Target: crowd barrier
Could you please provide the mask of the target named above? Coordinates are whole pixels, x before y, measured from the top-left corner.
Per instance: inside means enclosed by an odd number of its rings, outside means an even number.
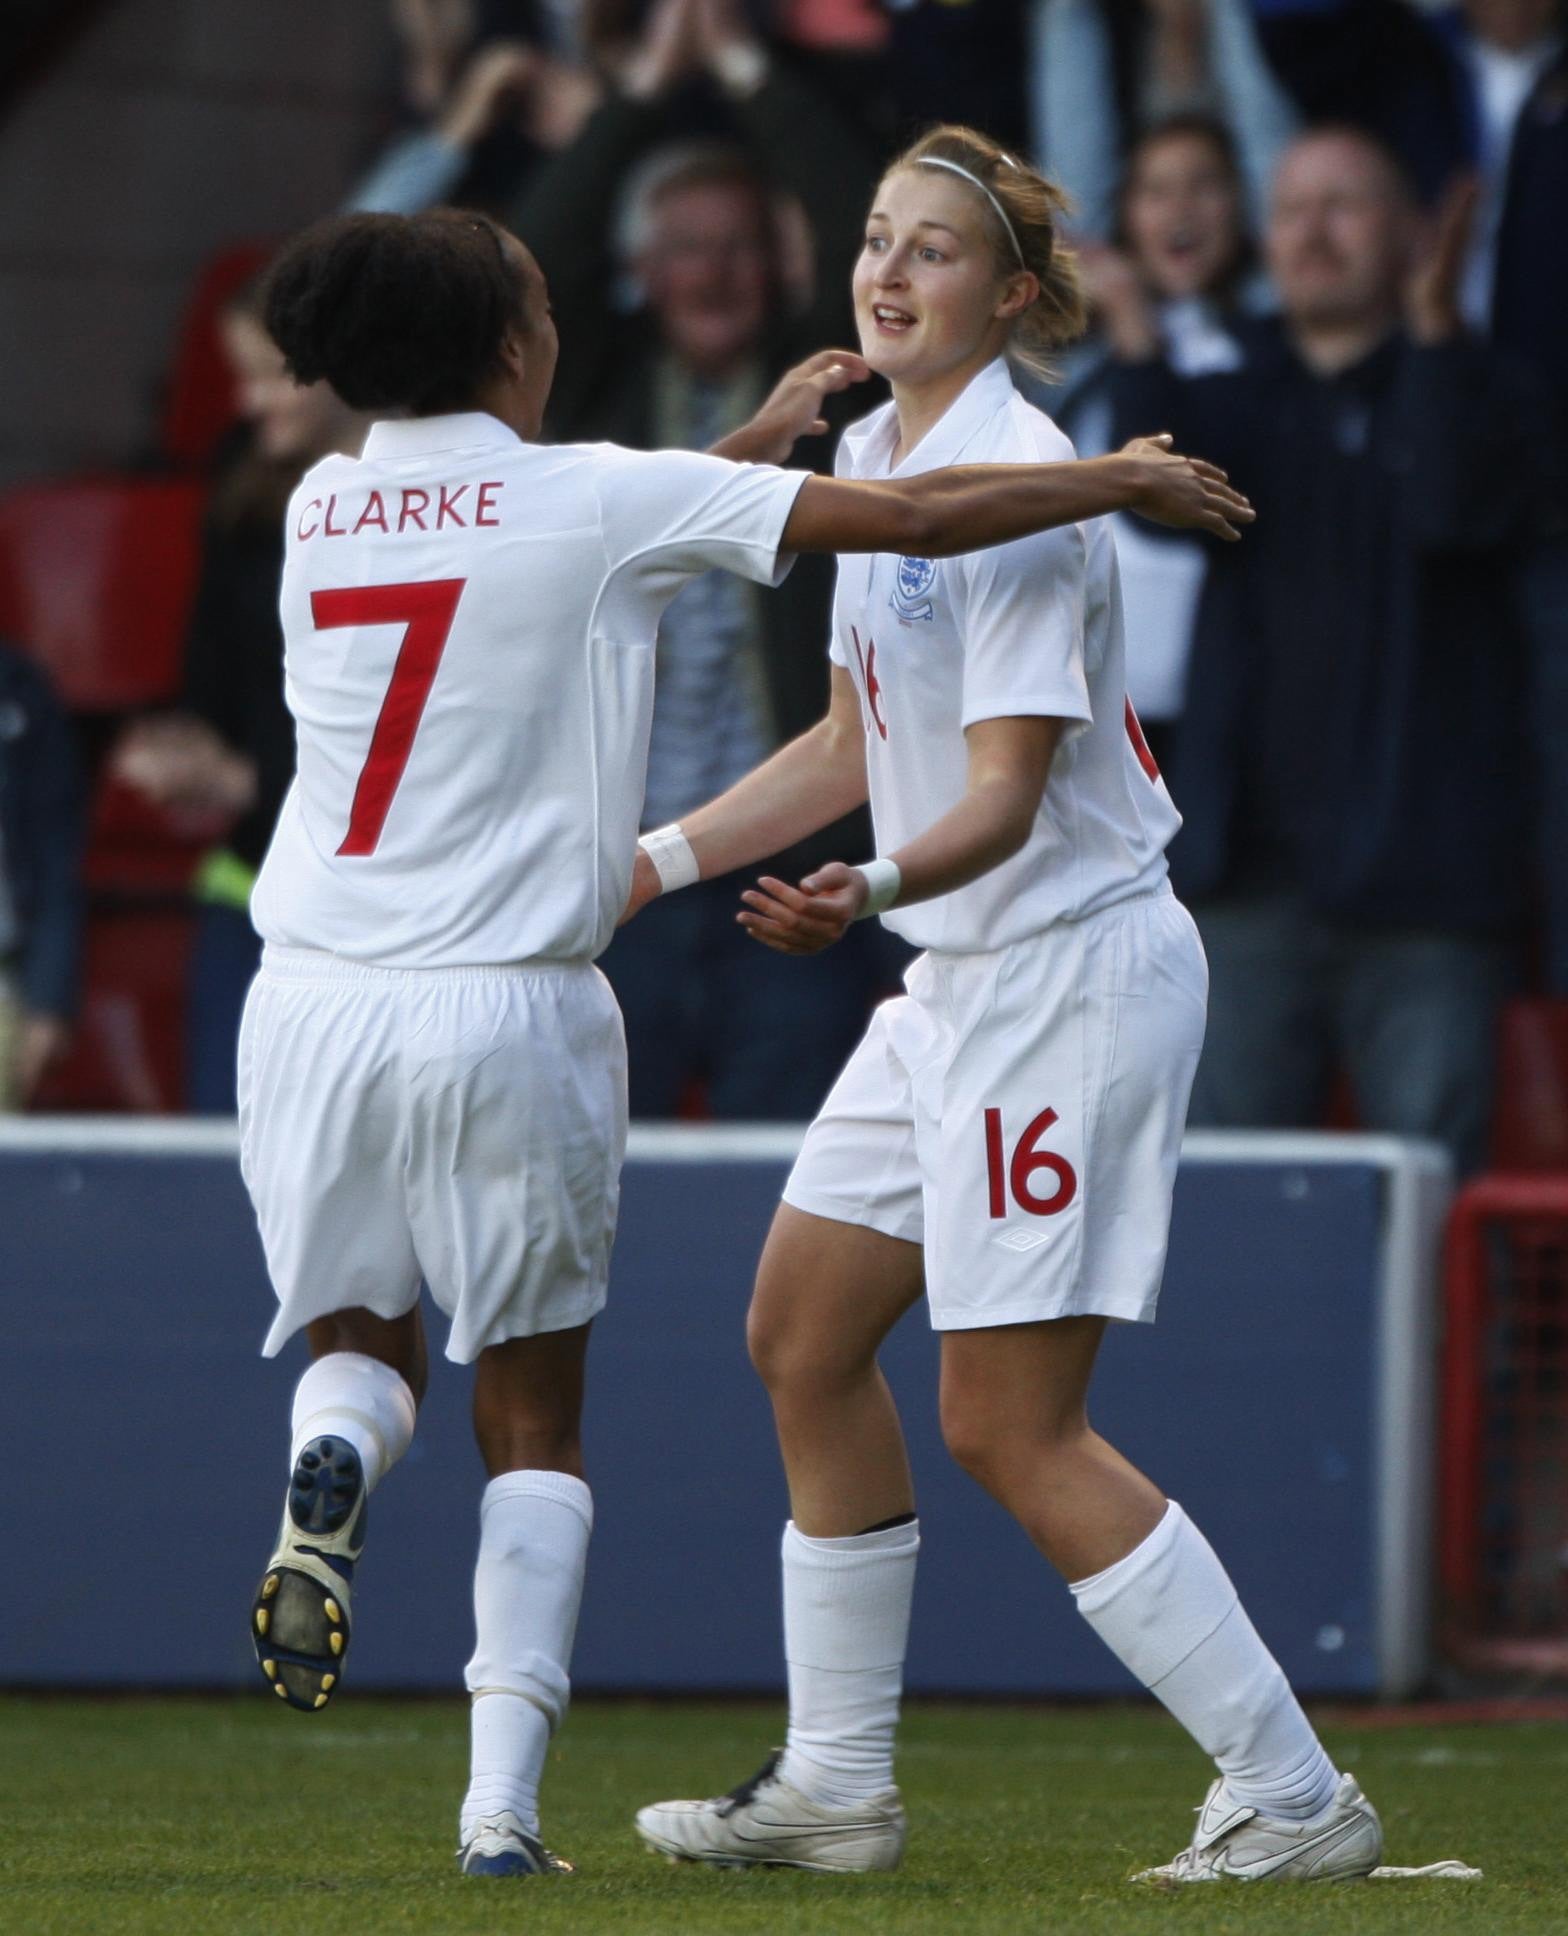
[[[0,1611],[0,1685],[243,1685],[254,1673],[245,1625],[249,1597],[274,1531],[286,1468],[286,1416],[302,1347],[269,1364],[256,1355],[272,1302],[228,1124],[30,1119],[0,1126],[0,1222],[7,1397],[0,1409],[9,1569]],[[1437,1252],[1449,1181],[1432,1148],[1377,1137],[1191,1135],[1182,1162],[1160,1323],[1111,1329],[1096,1388],[1095,1423],[1185,1505],[1222,1554],[1259,1628],[1303,1692],[1402,1696],[1421,1682],[1428,1660]],[[610,1302],[593,1339],[586,1444],[598,1515],[575,1667],[580,1689],[757,1691],[781,1684],[777,1546],[787,1506],[764,1399],[744,1356],[743,1319],[753,1266],[798,1132],[675,1126],[633,1129]],[[921,1503],[923,1545],[910,1662],[913,1689],[980,1694],[1108,1695],[1132,1685],[1071,1609],[1071,1600],[1013,1523],[947,1460],[936,1425],[936,1342],[917,1308],[891,1339],[883,1360],[904,1411]],[[467,1426],[468,1373],[438,1360],[444,1325],[434,1313],[431,1391],[412,1452],[372,1502],[370,1543],[357,1590],[352,1681],[364,1688],[454,1687],[471,1646],[469,1595],[482,1474]]]

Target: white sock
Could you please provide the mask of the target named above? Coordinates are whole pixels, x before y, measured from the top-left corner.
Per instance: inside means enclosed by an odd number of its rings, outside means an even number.
[[[332,1352],[312,1362],[295,1389],[291,1421],[290,1469],[306,1443],[326,1434],[346,1439],[358,1452],[370,1491],[407,1450],[414,1432],[416,1408],[412,1393],[401,1375],[377,1358],[354,1352]]]
[[[1080,1611],[1113,1652],[1212,1756],[1237,1802],[1277,1819],[1304,1820],[1321,1813],[1333,1800],[1339,1779],[1277,1663],[1261,1641],[1218,1558],[1180,1507],[1172,1500],[1160,1522],[1138,1547],[1104,1571],[1070,1586]]]
[[[893,1746],[898,1718],[919,1538],[917,1521],[847,1538],[818,1539],[805,1536],[789,1521],[783,1537],[784,1632],[791,1717],[780,1776],[826,1806],[851,1807],[893,1788]]]
[[[460,1839],[466,1843],[480,1818],[511,1812],[532,1832],[538,1829],[538,1790],[550,1737],[565,1714],[569,1696],[569,1669],[593,1516],[591,1491],[581,1479],[560,1472],[533,1470],[506,1473],[489,1482],[481,1503],[481,1534],[474,1589],[477,1647],[464,1675],[472,1701],[471,1778],[460,1817]]]

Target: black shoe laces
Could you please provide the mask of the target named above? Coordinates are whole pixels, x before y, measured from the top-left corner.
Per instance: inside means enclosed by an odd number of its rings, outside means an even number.
[[[783,1754],[783,1749],[775,1749],[758,1771],[727,1794],[722,1800],[719,1812],[721,1816],[726,1817],[739,1807],[749,1803],[754,1799],[761,1788],[778,1780],[778,1770]]]

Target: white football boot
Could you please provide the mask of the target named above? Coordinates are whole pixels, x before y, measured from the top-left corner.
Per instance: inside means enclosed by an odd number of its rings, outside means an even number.
[[[1168,1863],[1139,1872],[1132,1881],[1168,1885],[1225,1880],[1252,1881],[1283,1879],[1327,1881],[1366,1877],[1378,1866],[1384,1840],[1379,1818],[1351,1775],[1342,1775],[1333,1802],[1317,1816],[1304,1821],[1279,1821],[1237,1802],[1220,1778],[1211,1785],[1200,1811],[1192,1844]]]
[[[481,1819],[457,1853],[462,1875],[473,1877],[506,1878],[527,1875],[573,1875],[573,1865],[546,1849],[538,1835],[527,1829],[514,1813],[507,1811]]]
[[[831,1807],[812,1800],[779,1777],[777,1752],[758,1774],[725,1796],[707,1800],[675,1800],[645,1807],[635,1816],[638,1833],[649,1847],[673,1860],[697,1862],[719,1867],[781,1866],[833,1873],[888,1871],[898,1867],[905,1840],[906,1820],[897,1789],[848,1808]]]

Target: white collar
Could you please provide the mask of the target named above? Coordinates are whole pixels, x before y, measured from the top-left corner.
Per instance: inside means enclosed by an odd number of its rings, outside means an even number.
[[[877,472],[894,478],[923,472],[953,464],[974,435],[1017,395],[1006,357],[999,356],[980,369],[913,449],[904,453],[896,467],[887,468],[898,433],[897,406],[890,403],[848,434],[860,433],[853,450],[859,475],[866,476],[868,464]]]
[[[513,447],[523,443],[514,430],[486,412],[465,412],[415,418],[377,421],[370,429],[361,454],[366,459],[394,460],[456,450]]]

